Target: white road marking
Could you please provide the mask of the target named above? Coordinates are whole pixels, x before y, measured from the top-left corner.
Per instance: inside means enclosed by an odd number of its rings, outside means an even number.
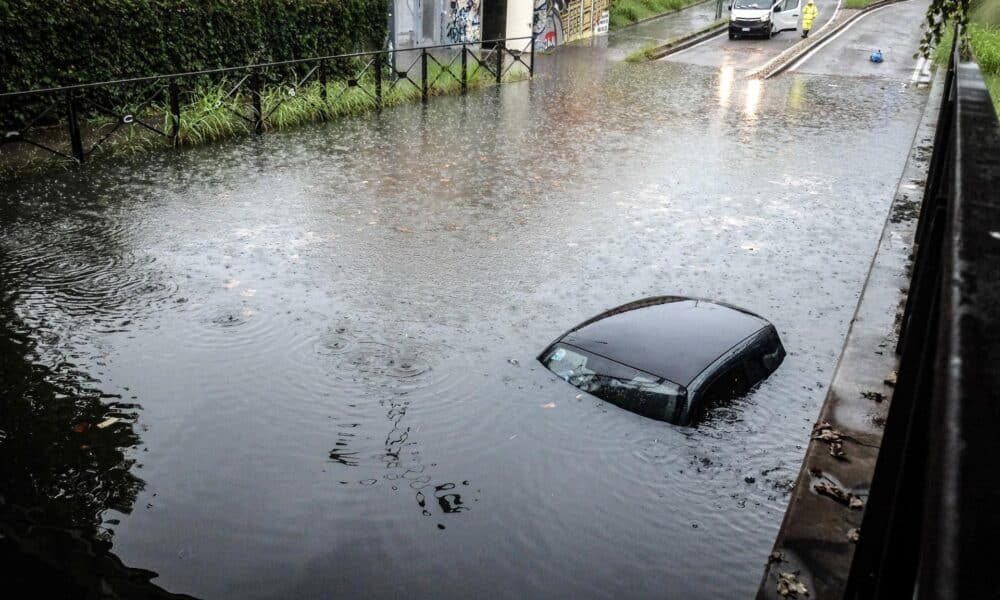
[[[842,35],[866,17],[888,8],[902,4],[901,2],[880,7],[874,10],[864,13],[848,25],[833,35],[823,41],[796,61],[788,70],[789,72],[794,71],[816,53],[828,44]]]
[[[917,82],[920,76],[926,60],[922,55],[916,62],[910,80],[912,82]]]
[[[920,77],[917,84],[930,84],[932,77],[931,71],[932,61],[925,59],[924,65],[921,71]]]

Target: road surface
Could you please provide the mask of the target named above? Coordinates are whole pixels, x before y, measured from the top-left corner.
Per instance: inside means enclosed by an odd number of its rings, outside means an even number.
[[[759,38],[741,38],[732,40],[724,33],[703,43],[664,58],[663,61],[680,62],[708,66],[730,67],[738,71],[755,69],[800,40],[800,32],[788,30],[774,35],[771,39]],[[838,0],[817,0],[816,4],[819,10],[819,14],[814,23],[812,34],[817,33],[833,16],[837,9]]]
[[[919,49],[920,35],[916,34],[913,24],[920,22],[927,10],[927,2],[922,0],[910,0],[896,4],[889,5],[865,14],[842,30],[810,51],[790,67],[789,72],[885,79],[914,82],[926,77],[924,62],[914,58]],[[868,57],[876,50],[882,50],[883,63],[872,63]]]

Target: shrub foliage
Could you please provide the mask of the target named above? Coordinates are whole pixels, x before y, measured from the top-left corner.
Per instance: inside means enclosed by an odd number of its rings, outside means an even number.
[[[386,0],[0,0],[0,91],[15,91],[71,84],[354,52],[380,48],[386,35]]]

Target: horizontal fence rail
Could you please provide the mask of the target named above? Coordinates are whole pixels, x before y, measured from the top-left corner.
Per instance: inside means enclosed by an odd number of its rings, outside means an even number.
[[[114,80],[32,90],[0,93],[0,150],[15,144],[25,144],[80,164],[119,131],[139,127],[150,135],[177,143],[185,126],[197,125],[199,119],[208,119],[212,110],[225,110],[236,116],[250,131],[263,132],[279,118],[282,107],[293,101],[302,104],[323,119],[342,101],[380,111],[392,99],[404,96],[428,100],[431,95],[456,87],[464,94],[475,80],[500,84],[515,71],[530,78],[534,76],[534,36],[353,53]]]
[[[996,567],[1000,529],[1000,485],[994,477],[1000,448],[1000,126],[977,64],[962,61],[957,40],[948,70],[916,238],[913,272],[900,334],[898,378],[845,595],[851,599],[943,598],[1000,598],[1000,571]]]

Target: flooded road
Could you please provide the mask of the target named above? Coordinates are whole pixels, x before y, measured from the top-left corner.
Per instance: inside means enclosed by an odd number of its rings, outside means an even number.
[[[482,92],[208,147],[123,159],[4,187],[2,194],[2,317],[10,339],[4,346],[5,417],[0,440],[6,503],[42,505],[35,518],[108,540],[123,563],[158,573],[155,584],[202,598],[467,597],[738,597],[754,593],[839,352],[927,94],[878,79],[796,74],[762,82],[725,68],[666,62],[631,65],[609,59],[606,48],[568,47],[539,60],[538,79]],[[540,367],[533,357],[569,327],[614,305],[658,293],[709,297],[745,307],[775,322],[789,355],[782,366],[751,395],[716,410],[707,422],[686,429],[636,416],[578,392]]]

